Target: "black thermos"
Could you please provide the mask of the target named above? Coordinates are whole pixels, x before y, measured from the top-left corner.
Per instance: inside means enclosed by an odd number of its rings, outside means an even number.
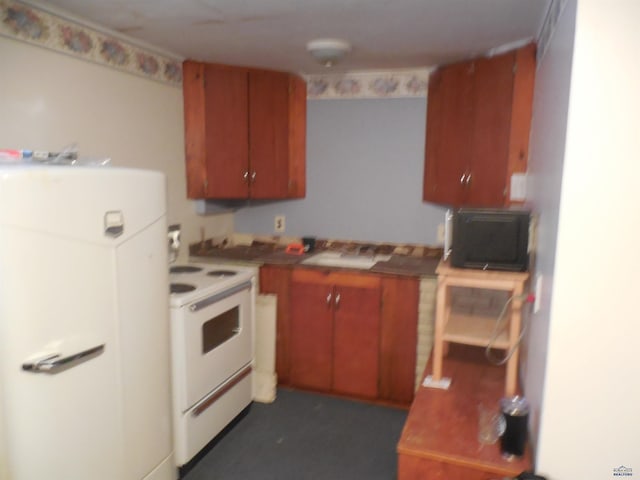
[[[503,457],[510,459],[516,456],[520,456],[524,455],[527,433],[529,410],[529,405],[526,399],[518,396],[503,398],[500,402],[501,410],[505,423],[505,429],[501,439],[501,450]]]

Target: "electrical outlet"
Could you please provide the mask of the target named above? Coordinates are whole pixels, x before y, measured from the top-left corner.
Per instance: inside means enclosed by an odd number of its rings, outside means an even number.
[[[282,233],[285,232],[285,216],[283,215],[276,215],[274,218],[274,231],[278,233]]]

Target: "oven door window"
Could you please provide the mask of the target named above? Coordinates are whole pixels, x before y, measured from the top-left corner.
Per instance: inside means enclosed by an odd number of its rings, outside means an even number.
[[[216,316],[205,322],[202,326],[202,354],[205,354],[219,346],[240,332],[240,307],[236,306]]]

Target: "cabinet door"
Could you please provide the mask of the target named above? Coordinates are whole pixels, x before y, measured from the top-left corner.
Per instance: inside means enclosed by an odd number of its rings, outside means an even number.
[[[247,198],[248,194],[248,122],[248,102],[247,98],[248,72],[244,69],[207,64],[205,68],[205,124],[206,140],[205,145],[207,181],[206,198]]]
[[[382,281],[383,296],[382,307],[380,350],[380,398],[409,405],[413,401],[416,377],[416,358],[419,291],[419,280],[411,277],[385,277]]]
[[[378,278],[364,277],[361,285],[336,285],[334,289],[334,336],[333,359],[333,390],[340,393],[373,398],[377,398],[378,394],[380,331],[380,305],[381,291]]]
[[[288,197],[289,163],[289,74],[280,72],[252,70],[249,75],[249,118],[250,172],[251,179],[250,188],[250,196],[257,199],[284,198]]]
[[[472,145],[470,141],[473,129],[473,62],[466,62],[443,68],[434,73],[430,78],[427,105],[426,145],[425,152],[424,190],[423,200],[452,205],[462,205],[466,192],[465,183],[472,155]]]
[[[298,386],[330,391],[332,381],[333,305],[333,290],[331,286],[323,283],[297,280],[294,273],[290,293],[291,321],[290,338],[291,356],[290,375],[291,383]]]
[[[205,121],[204,64],[186,60],[183,64],[183,91],[184,113],[185,143],[185,157],[187,196],[192,199],[205,198],[205,191],[207,184],[206,158],[205,145],[206,140]]]
[[[290,309],[289,305],[291,269],[287,267],[268,265],[260,267],[260,293],[277,294],[276,345],[276,370],[279,384],[288,384],[290,380],[289,372],[290,362]]]
[[[490,58],[484,58],[474,61],[473,129],[471,143],[473,152],[472,163],[469,170],[468,195],[465,204],[481,207],[492,207],[503,206],[506,202],[507,167],[509,151],[509,144],[514,75],[515,53],[511,52]]]

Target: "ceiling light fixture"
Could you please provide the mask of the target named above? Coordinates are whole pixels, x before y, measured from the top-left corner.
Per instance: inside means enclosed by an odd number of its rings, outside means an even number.
[[[307,49],[314,58],[326,67],[331,67],[343,58],[351,49],[351,45],[347,41],[336,39],[316,39],[307,43]]]

